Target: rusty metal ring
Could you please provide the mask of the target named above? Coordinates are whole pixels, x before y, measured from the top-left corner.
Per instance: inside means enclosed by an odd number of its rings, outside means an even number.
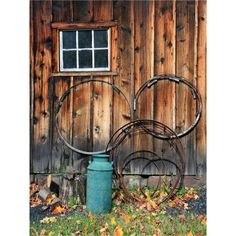
[[[113,157],[117,157],[116,153],[117,149],[118,146],[124,141],[126,137],[132,133],[133,129],[138,129],[143,131],[148,134],[153,136],[155,138],[165,140],[174,148],[177,154],[178,154],[182,173],[184,170],[184,161],[185,157],[184,150],[182,144],[174,131],[164,124],[160,122],[153,120],[136,120],[128,123],[118,129],[112,136],[109,141],[107,145],[106,150],[109,150],[111,155],[110,154],[111,161],[112,159],[115,164],[115,161]],[[157,130],[154,129],[159,129],[157,133]]]
[[[179,186],[177,185],[181,185],[183,177],[183,174],[181,173],[181,169],[179,168],[177,164],[172,161],[168,159],[162,158],[154,158],[150,160],[149,158],[141,157],[135,157],[130,159],[126,162],[124,162],[124,166],[122,168],[120,181],[121,187],[128,201],[142,201],[142,199],[136,197],[130,194],[127,187],[126,186],[123,177],[123,171],[127,164],[129,164],[131,161],[139,159],[145,159],[149,161],[145,166],[144,168],[146,168],[150,163],[151,165],[152,161],[157,168],[157,166],[155,162],[161,161],[165,161],[170,163],[175,166],[178,173],[177,178],[171,190],[166,197],[163,198],[162,201],[158,202],[158,206],[159,205],[169,199],[174,195],[175,191],[175,189]],[[157,188],[153,195],[159,190]],[[143,194],[145,195],[144,192]]]
[[[181,138],[182,137],[186,135],[194,129],[194,128],[198,123],[200,119],[202,111],[202,102],[201,97],[198,92],[197,88],[183,78],[175,75],[169,74],[170,75],[165,74],[163,75],[155,76],[143,84],[139,89],[135,95],[134,99],[133,108],[135,112],[137,108],[137,102],[139,98],[139,97],[144,90],[147,89],[151,88],[153,85],[158,84],[159,81],[166,80],[171,81],[169,82],[181,83],[185,84],[190,89],[194,100],[196,100],[197,108],[195,121],[185,130],[179,133],[177,133],[177,137]],[[170,137],[173,138],[174,138],[174,136]],[[167,137],[162,137],[165,138],[169,138]]]
[[[64,92],[64,93],[59,100],[57,105],[56,108],[56,117],[55,115],[56,123],[56,128],[59,135],[61,139],[68,148],[77,153],[87,155],[101,154],[110,151],[110,149],[107,149],[107,148],[103,150],[94,152],[90,152],[81,150],[74,147],[68,142],[62,134],[59,127],[58,122],[58,116],[64,100],[70,94],[71,90],[83,84],[91,82],[97,82],[109,85],[114,91],[120,95],[122,95],[127,103],[131,113],[131,108],[128,100],[124,93],[117,87],[113,84],[109,82],[101,80],[87,79],[89,80],[84,80],[72,86]]]

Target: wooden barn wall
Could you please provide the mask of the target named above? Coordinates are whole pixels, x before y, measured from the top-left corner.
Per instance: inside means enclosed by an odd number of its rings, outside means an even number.
[[[182,76],[197,87],[202,98],[203,104],[203,113],[197,128],[182,139],[186,156],[185,175],[204,175],[206,171],[206,2],[198,0],[192,1],[117,1],[61,1],[47,0],[47,1],[30,1],[30,44],[31,118],[31,173],[61,173],[68,167],[78,168],[83,156],[72,152],[62,143],[55,128],[55,109],[59,98],[68,88],[82,80],[91,78],[91,76],[69,75],[54,76],[58,66],[54,56],[58,53],[53,43],[57,38],[57,34],[50,24],[54,22],[104,22],[117,21],[117,27],[112,27],[112,49],[111,67],[118,75],[92,76],[92,78],[107,81],[114,84],[123,91],[131,105],[135,93],[142,84],[152,77],[159,74],[174,74]],[[182,130],[190,125],[195,118],[195,105],[188,90],[183,86],[166,82],[153,87],[141,95],[136,113],[130,112],[126,103],[118,94],[110,89],[106,84],[88,83],[73,89],[63,104],[62,112],[59,122],[63,135],[75,146],[85,150],[100,150],[105,148],[106,143],[111,135],[117,128],[135,118],[155,119],[164,123],[177,131]],[[156,144],[151,137],[145,138],[135,137],[124,144],[120,156],[125,155],[133,150],[144,149],[164,150],[166,144]],[[139,167],[134,165],[130,168],[131,173],[136,171]]]

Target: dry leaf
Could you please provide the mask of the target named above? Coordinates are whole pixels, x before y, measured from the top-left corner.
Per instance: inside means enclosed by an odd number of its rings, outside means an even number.
[[[90,211],[88,215],[89,221],[92,221],[93,219],[93,215]]]
[[[89,226],[87,225],[86,225],[83,230],[82,232],[85,233],[88,231]]]
[[[185,221],[186,219],[185,215],[184,214],[180,214],[179,217],[179,218],[181,221]]]
[[[115,225],[116,223],[115,217],[112,217],[111,220],[111,225]]]
[[[129,215],[125,215],[124,218],[126,224],[130,222],[131,217]]]
[[[187,236],[194,236],[192,232],[190,230],[187,234]]]
[[[147,202],[146,207],[148,211],[151,211],[151,203],[149,202]]]
[[[115,236],[123,236],[123,230],[121,226],[119,225],[115,228],[114,235]]]
[[[201,220],[201,224],[206,225],[206,217],[204,215]]]
[[[155,201],[151,200],[150,201],[152,208],[157,209],[157,205]]]
[[[188,203],[183,203],[184,207],[184,209],[188,209]]]
[[[43,228],[40,232],[39,236],[45,236],[46,230],[44,229]]]
[[[170,200],[167,204],[168,204],[168,206],[172,208],[172,206],[173,208],[175,204],[174,201]]]
[[[54,234],[51,230],[48,235],[49,236],[53,236]]]
[[[66,210],[65,208],[60,206],[61,205],[59,205],[55,207],[52,212],[54,214],[63,214],[67,211]]]

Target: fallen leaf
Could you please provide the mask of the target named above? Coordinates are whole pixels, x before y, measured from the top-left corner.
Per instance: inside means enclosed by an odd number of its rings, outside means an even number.
[[[52,213],[55,214],[64,214],[66,211],[67,210],[63,207],[59,205],[58,205],[53,209]]]
[[[184,207],[184,209],[188,209],[188,203],[183,203]]]
[[[49,236],[53,236],[54,234],[51,230],[48,235]]]
[[[88,217],[90,222],[91,221],[93,220],[93,216],[92,212],[89,212]]]
[[[180,214],[179,217],[179,218],[182,222],[186,220],[186,218],[184,214]]]
[[[175,204],[174,201],[170,200],[167,204],[168,204],[168,206],[172,208],[172,206],[173,208]]]
[[[151,211],[151,203],[149,202],[147,202],[146,206],[148,211]]]
[[[39,236],[45,236],[46,230],[44,229],[43,228],[40,232]]]
[[[148,192],[145,192],[146,198],[148,202],[149,200],[150,202],[151,198]]]
[[[81,221],[79,220],[76,221],[77,224],[81,224]]]
[[[89,226],[87,225],[86,225],[83,230],[82,232],[85,233],[88,231]]]
[[[153,209],[157,209],[157,205],[155,201],[151,200],[150,201],[151,205]]]
[[[115,217],[112,217],[111,220],[111,225],[115,225],[116,223]]]
[[[126,224],[130,222],[131,217],[129,215],[125,215],[124,218]]]
[[[190,230],[187,234],[187,236],[194,236],[192,232]]]
[[[115,228],[114,235],[115,236],[123,236],[123,230],[121,226],[119,225]]]
[[[201,220],[201,224],[206,225],[206,217],[204,215]]]

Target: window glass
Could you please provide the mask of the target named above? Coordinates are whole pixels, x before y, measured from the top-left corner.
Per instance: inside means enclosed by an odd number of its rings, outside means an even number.
[[[95,50],[95,67],[97,68],[102,67],[102,68],[104,67],[108,67],[108,50]]]
[[[99,48],[108,47],[108,43],[107,30],[94,30],[94,46],[95,48]]]
[[[92,46],[92,34],[91,30],[81,30],[83,31],[79,31],[79,48],[91,48]]]
[[[92,51],[90,50],[82,50],[84,51],[79,51],[79,68],[92,68]]]
[[[70,69],[74,71],[100,71],[109,69],[109,63],[108,58],[109,60],[108,29],[82,29],[78,30],[60,31],[60,42],[62,43],[60,46],[60,67],[61,71],[70,71]]]
[[[74,68],[78,67],[76,65],[76,51],[74,50],[72,51],[64,51],[63,54],[63,67],[66,68]]]
[[[76,32],[74,31],[64,31],[63,34],[63,48],[65,49],[69,49],[76,48]]]

